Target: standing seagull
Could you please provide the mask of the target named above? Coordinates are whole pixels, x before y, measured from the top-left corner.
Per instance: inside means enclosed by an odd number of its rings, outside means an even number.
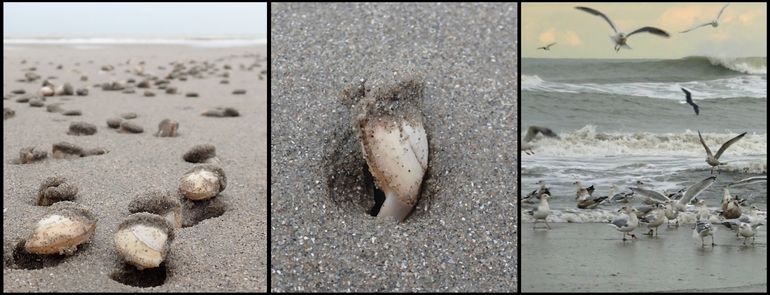
[[[693,232],[693,237],[695,238],[700,237],[702,241],[702,246],[705,245],[704,243],[704,239],[707,235],[712,237],[712,244],[711,242],[712,248],[715,244],[713,235],[714,229],[709,221],[701,219],[696,222],[696,224],[695,228]]]
[[[521,143],[521,150],[530,155],[535,153],[532,150],[534,146],[530,142],[535,139],[535,138],[539,132],[546,136],[559,139],[559,136],[549,128],[542,127],[536,126],[530,126],[527,131],[527,133]]]
[[[729,3],[722,7],[717,16],[713,21],[699,25],[687,30],[681,32],[679,33],[684,33],[689,32],[698,28],[703,27],[710,25],[715,28],[718,27],[718,21],[725,8],[729,5]]]
[[[540,195],[540,202],[536,210],[529,211],[528,213],[533,216],[535,220],[533,224],[533,231],[538,221],[538,220],[542,220],[546,225],[547,229],[551,230],[547,222],[547,217],[550,213],[549,205],[548,205],[547,199],[551,197],[547,194],[542,194],[544,195]]]
[[[626,214],[615,218],[610,224],[615,229],[624,233],[623,241],[626,241],[626,235],[630,232],[634,230],[638,225],[638,219],[635,213],[637,209],[625,206],[618,211],[624,211]],[[637,237],[631,232],[632,239]]]
[[[717,152],[716,155],[714,155],[704,141],[702,137],[700,132],[698,131],[700,141],[705,149],[707,154],[706,162],[711,166],[712,166],[711,170],[711,174],[713,174],[714,167],[716,167],[719,173],[719,165],[725,165],[728,163],[719,162],[719,157],[723,154],[725,150],[744,136],[745,136],[747,132],[745,132],[731,139],[723,144]]]
[[[537,49],[539,50],[541,49],[546,51],[550,51],[550,47],[558,43],[554,42],[542,47],[538,47]]]
[[[752,246],[754,243],[755,237],[757,230],[758,227],[762,225],[761,223],[752,225],[753,224],[745,223],[741,223],[739,228],[738,231],[739,234],[744,237],[744,241],[743,244],[744,246],[746,242],[749,237],[753,238],[752,239]]]
[[[671,36],[663,30],[655,27],[646,26],[638,29],[626,35],[622,32],[619,32],[616,27],[608,17],[604,14],[594,9],[586,7],[578,6],[577,5],[576,9],[584,11],[594,15],[599,16],[605,19],[612,28],[616,35],[610,36],[615,44],[615,49],[617,53],[621,48],[631,49],[631,47],[627,45],[626,40],[632,35],[638,33],[646,32],[663,37],[669,38],[667,37]]]
[[[699,106],[693,102],[692,98],[691,97],[691,93],[687,90],[684,88],[682,88],[680,87],[682,91],[686,94],[686,102],[693,107],[694,110],[696,114],[696,116],[699,115]]]

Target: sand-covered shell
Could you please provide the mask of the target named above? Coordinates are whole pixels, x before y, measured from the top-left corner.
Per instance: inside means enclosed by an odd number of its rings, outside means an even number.
[[[377,216],[389,216],[401,221],[411,212],[419,197],[423,177],[428,167],[428,139],[423,123],[423,117],[420,107],[424,85],[423,81],[409,80],[380,90],[372,96],[361,100],[358,106],[360,111],[355,119],[357,133],[365,160],[378,188],[385,193],[386,198]]]
[[[70,201],[74,200],[78,192],[78,188],[72,184],[68,182],[66,178],[59,176],[49,177],[42,182],[38,191],[37,201],[37,205],[42,206],[48,206],[57,202],[64,201]]]
[[[131,201],[128,206],[129,212],[133,213],[144,212],[152,213],[163,217],[167,220],[176,228],[181,228],[182,226],[183,215],[182,206],[178,196],[169,191],[151,191],[138,196]]]
[[[179,124],[179,123],[170,119],[164,119],[159,123],[158,130],[155,135],[155,136],[162,137],[173,137],[177,136],[177,132]]]
[[[118,230],[114,236],[114,240],[115,246],[119,254],[124,261],[135,266],[140,270],[158,267],[166,258],[170,249],[170,245],[174,237],[174,231],[172,225],[164,218],[158,215],[144,212],[140,212],[128,216],[126,220],[119,225]]]
[[[93,235],[95,230],[97,219],[87,208],[82,205],[73,202],[63,201],[55,204],[50,207],[50,211],[38,221],[31,236],[26,239],[24,247],[27,252],[34,254],[48,255],[55,254],[71,255],[76,251],[78,245],[88,242]]]
[[[187,152],[183,155],[183,159],[187,162],[194,163],[201,163],[205,162],[209,159],[216,156],[216,149],[214,145],[210,144],[201,144],[194,146]]]
[[[209,164],[204,164],[196,166],[190,170],[181,178],[180,182],[179,191],[186,197],[191,200],[203,200],[214,197],[220,192],[224,190],[226,186],[226,177],[224,172],[221,167]]]

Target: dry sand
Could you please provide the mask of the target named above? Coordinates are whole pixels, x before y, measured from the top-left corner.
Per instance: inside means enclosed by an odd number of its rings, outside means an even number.
[[[262,68],[249,71],[240,70],[238,64],[250,65],[256,61],[256,53],[265,58],[266,47],[200,48],[181,46],[83,46],[78,49],[65,46],[13,46],[4,50],[4,94],[20,87],[34,93],[43,82],[21,83],[15,81],[24,76],[23,68],[35,67],[42,77],[57,76],[53,83],[70,82],[77,88],[134,76],[124,72],[129,58],[134,63],[144,59],[146,72],[165,74],[171,71],[170,61],[181,60],[212,61],[223,58],[217,65],[231,64],[230,85],[221,85],[219,77],[172,82],[181,92],[194,91],[200,93],[199,98],[188,98],[181,94],[169,95],[153,87],[156,97],[144,97],[142,88],[135,95],[92,88],[88,96],[55,97],[47,99],[46,104],[61,102],[63,109],[82,109],[83,116],[70,117],[4,99],[3,107],[11,107],[17,114],[3,123],[3,212],[3,292],[24,292],[31,291],[58,292],[219,291],[264,291],[266,287],[266,81],[259,81],[257,77]],[[182,155],[195,144],[212,143],[228,178],[227,188],[218,197],[229,206],[223,215],[205,220],[194,226],[177,230],[168,259],[166,283],[158,287],[140,288],[121,284],[109,278],[118,265],[118,258],[112,239],[118,225],[128,214],[128,204],[137,194],[156,189],[176,190],[181,176],[194,165],[182,160]],[[45,177],[63,175],[79,188],[76,202],[89,207],[99,219],[92,242],[56,266],[31,270],[10,268],[13,247],[19,239],[26,238],[34,222],[45,213],[47,208],[33,205],[37,189]],[[102,147],[109,150],[108,154],[67,160],[50,158],[52,143],[67,141],[87,148]],[[138,118],[130,120],[144,128],[144,134],[119,133],[107,127],[106,119],[128,112],[138,113]],[[20,165],[11,164],[22,147],[33,146],[49,152],[49,158],[39,163]],[[160,121],[167,117],[179,122],[179,137],[161,138],[153,136]],[[201,111],[221,105],[238,109],[242,116],[234,118],[213,118],[200,116]],[[66,135],[69,124],[78,120],[97,125],[97,134],[89,136]],[[109,64],[117,67],[113,72],[99,73],[100,66]],[[89,77],[88,82],[80,82],[80,75],[71,71],[78,70]],[[247,95],[232,95],[234,89],[247,89]],[[157,70],[161,64],[167,70]],[[60,63],[64,69],[55,69]]]
[[[511,292],[517,289],[516,190],[516,39],[516,4],[277,4],[272,5],[271,166],[271,291],[486,291]],[[413,214],[402,223],[374,218],[366,213],[372,197],[363,194],[335,195],[328,192],[330,181],[327,160],[337,161],[333,153],[361,153],[350,145],[335,150],[344,138],[339,135],[351,131],[349,110],[337,101],[344,86],[365,77],[372,87],[387,85],[411,76],[422,76],[426,82],[423,109],[430,148],[428,181],[424,184],[424,195]],[[361,166],[347,168],[354,179],[362,174]]]

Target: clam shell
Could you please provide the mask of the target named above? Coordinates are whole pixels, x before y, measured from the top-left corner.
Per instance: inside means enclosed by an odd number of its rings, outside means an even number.
[[[174,234],[172,226],[168,221],[159,215],[143,212],[130,215],[119,227],[114,236],[114,241],[117,251],[124,261],[135,266],[139,269],[154,268],[159,266],[167,257]]]
[[[226,186],[226,178],[223,170],[216,166],[208,164],[199,165],[190,170],[181,178],[179,190],[186,198],[193,200],[204,200],[215,196],[220,192],[224,190]]]
[[[46,255],[55,254],[64,254],[69,255],[75,252],[77,246],[90,240],[95,230],[97,219],[84,207],[76,203],[65,201],[54,204],[51,208],[53,210],[38,221],[32,234],[25,242],[25,250],[30,253]]]

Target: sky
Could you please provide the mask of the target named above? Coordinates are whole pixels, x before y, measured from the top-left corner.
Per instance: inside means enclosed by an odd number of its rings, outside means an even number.
[[[267,3],[7,3],[3,2],[4,38],[63,37],[140,38],[219,37],[243,37],[267,39]]]
[[[639,58],[674,59],[690,56],[742,57],[751,56],[767,57],[767,3],[731,3],[724,11],[719,20],[719,26],[715,28],[708,26],[686,33],[678,33],[696,25],[711,22],[726,3],[557,3],[550,4],[540,3],[522,3],[521,12],[521,56],[525,58]],[[664,38],[646,33],[633,34],[627,41],[632,50],[621,49],[617,54],[613,48],[614,44],[608,36],[614,34],[608,23],[600,17],[575,9],[574,6],[586,6],[600,11],[609,17],[621,32],[628,33],[645,26],[654,26],[667,31],[672,37]],[[548,51],[535,49],[552,42],[558,42]]]

